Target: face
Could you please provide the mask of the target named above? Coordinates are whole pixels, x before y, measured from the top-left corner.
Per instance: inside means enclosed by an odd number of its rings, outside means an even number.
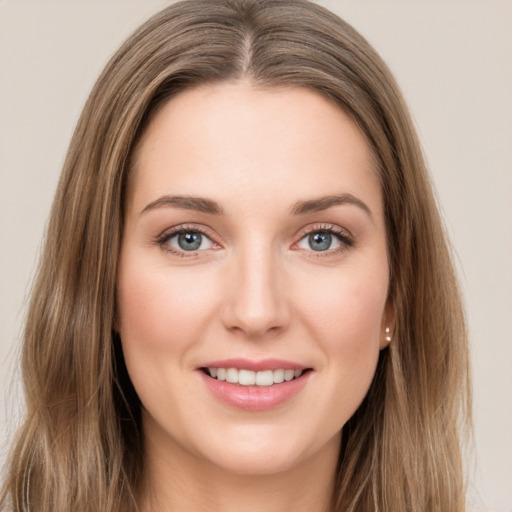
[[[189,457],[231,472],[260,474],[278,472],[338,451],[341,429],[363,400],[374,375],[379,352],[386,342],[385,328],[393,322],[391,307],[387,306],[388,266],[382,199],[378,178],[366,141],[348,115],[315,93],[302,88],[258,89],[244,82],[195,88],[179,94],[156,113],[136,150],[134,177],[129,191],[118,281],[118,324],[128,372],[143,405],[143,424],[146,441],[155,454]]]

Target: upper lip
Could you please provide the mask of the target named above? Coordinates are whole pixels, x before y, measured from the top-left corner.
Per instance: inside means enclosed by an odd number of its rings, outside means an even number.
[[[200,368],[232,368],[249,370],[254,371],[259,371],[283,369],[302,370],[308,369],[309,367],[292,361],[279,359],[270,358],[259,360],[253,360],[242,358],[229,358],[229,359],[210,361],[201,365]]]

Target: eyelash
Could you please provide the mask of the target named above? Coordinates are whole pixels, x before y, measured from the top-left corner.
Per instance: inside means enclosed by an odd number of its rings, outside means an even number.
[[[350,234],[345,230],[331,224],[322,224],[320,225],[312,225],[305,229],[301,235],[299,241],[294,244],[295,246],[306,237],[314,233],[327,233],[335,236],[340,243],[339,247],[322,251],[315,251],[311,250],[305,251],[308,253],[308,257],[317,258],[326,258],[334,255],[338,255],[355,246],[355,241],[351,234]]]
[[[157,237],[156,241],[163,251],[170,253],[179,257],[188,258],[193,258],[199,256],[199,251],[189,251],[189,252],[177,249],[168,244],[169,240],[175,236],[184,233],[190,233],[188,232],[198,233],[208,238],[214,244],[219,245],[214,240],[211,234],[210,234],[205,230],[198,226],[192,225],[182,225],[165,232]]]
[[[310,226],[303,231],[298,241],[293,244],[294,247],[305,238],[313,233],[328,233],[335,236],[340,243],[339,247],[322,251],[306,250],[309,257],[317,258],[321,258],[339,254],[355,246],[354,238],[345,230],[343,230],[336,226],[331,224],[323,224],[321,225],[314,225]],[[156,238],[156,242],[161,248],[164,251],[183,258],[193,258],[199,256],[199,251],[189,251],[178,250],[167,243],[174,237],[180,234],[189,232],[198,233],[208,238],[214,244],[220,246],[207,231],[198,226],[192,225],[183,225],[164,232]]]

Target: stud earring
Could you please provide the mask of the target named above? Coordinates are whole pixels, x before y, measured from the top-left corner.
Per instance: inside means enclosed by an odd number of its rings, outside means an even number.
[[[391,342],[390,329],[391,328],[387,327],[385,329],[386,336],[385,337],[385,341],[387,342]]]

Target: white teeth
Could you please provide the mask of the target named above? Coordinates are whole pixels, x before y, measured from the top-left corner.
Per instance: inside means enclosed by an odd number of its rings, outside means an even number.
[[[273,372],[272,370],[268,370],[266,371],[260,371],[256,373],[256,385],[263,386],[269,386],[273,384]]]
[[[256,375],[254,371],[245,370],[241,369],[240,371],[239,369],[239,377],[238,382],[239,384],[248,386],[249,385],[254,385],[256,382]]]
[[[234,368],[228,368],[226,372],[226,381],[230,383],[238,383],[238,370]]]
[[[285,370],[284,375],[285,380],[288,381],[292,380],[294,377],[294,370]]]
[[[212,368],[208,368],[210,376],[219,380],[244,386],[269,386],[292,380],[301,376],[304,370],[281,369],[260,371],[256,372],[251,370],[231,368]]]
[[[274,383],[282,383],[284,380],[284,376],[285,370],[281,369],[280,369],[273,371],[273,379]]]

